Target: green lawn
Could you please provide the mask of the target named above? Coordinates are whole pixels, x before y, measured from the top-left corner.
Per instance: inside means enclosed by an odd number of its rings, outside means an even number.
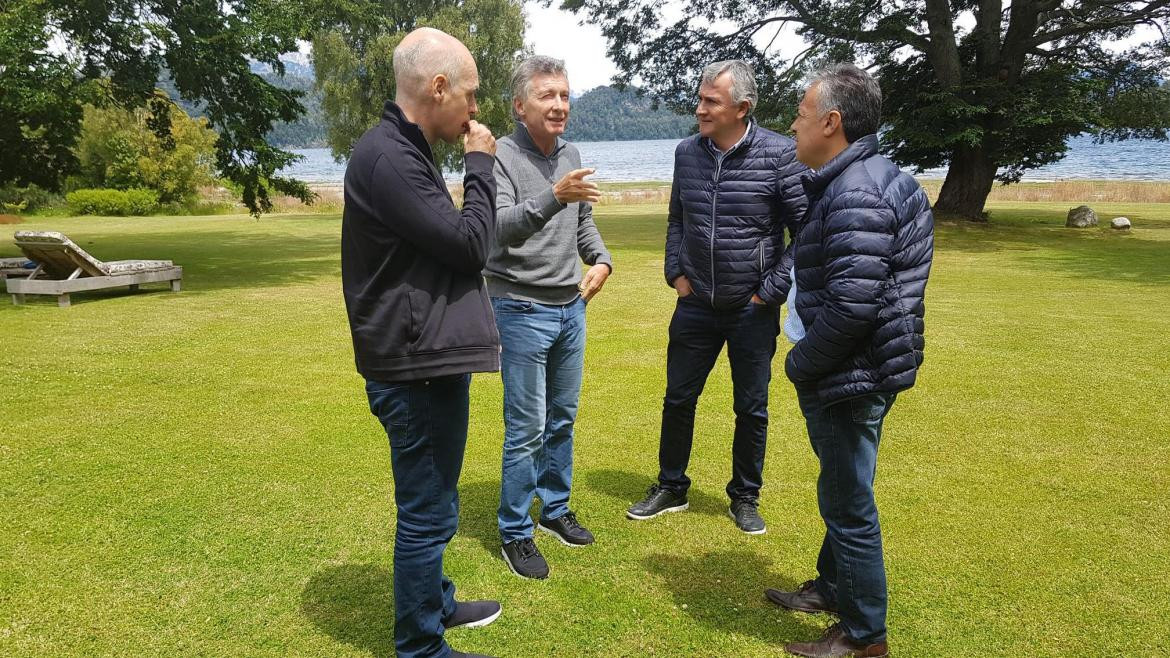
[[[388,441],[368,409],[352,357],[339,283],[339,218],[328,216],[40,219],[9,228],[63,230],[101,259],[170,258],[185,267],[184,291],[82,293],[67,310],[48,297],[0,312],[0,655],[391,655],[392,504]],[[991,225],[939,225],[935,266],[927,297],[927,356],[917,389],[899,397],[884,436],[878,480],[890,584],[890,641],[897,655],[1156,655],[1170,652],[1170,205],[1098,206],[1102,218],[1127,214],[1137,227],[1130,234],[1061,228],[1067,204],[992,205]],[[816,637],[826,620],[782,611],[763,601],[765,586],[791,587],[811,576],[822,530],[814,501],[815,462],[778,360],[762,509],[770,531],[759,538],[739,534],[726,516],[723,489],[730,470],[731,396],[727,362],[719,363],[700,405],[690,512],[638,524],[623,517],[654,476],[667,328],[674,295],[661,281],[663,206],[611,206],[600,210],[599,225],[615,255],[616,272],[589,310],[590,338],[578,429],[574,506],[599,543],[581,551],[538,538],[554,572],[545,583],[512,577],[500,560],[495,523],[501,442],[501,384],[495,374],[475,377],[460,531],[447,552],[447,568],[464,597],[496,597],[505,615],[489,628],[451,633],[455,648],[507,656],[768,656],[785,640]],[[0,256],[18,255],[6,242]]]

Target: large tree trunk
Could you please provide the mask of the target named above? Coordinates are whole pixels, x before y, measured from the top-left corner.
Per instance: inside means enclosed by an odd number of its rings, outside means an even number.
[[[996,163],[989,158],[982,147],[959,147],[952,155],[949,168],[938,198],[934,206],[935,214],[943,216],[950,216],[973,221],[986,221],[986,216],[983,211],[986,200],[992,187],[997,169]]]

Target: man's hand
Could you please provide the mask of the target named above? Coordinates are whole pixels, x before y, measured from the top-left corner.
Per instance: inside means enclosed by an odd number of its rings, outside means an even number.
[[[569,172],[559,181],[555,185],[553,189],[554,196],[560,203],[565,204],[582,201],[596,203],[600,201],[601,194],[597,185],[591,181],[586,181],[583,177],[594,174],[596,169],[584,168]]]
[[[766,305],[766,302],[760,298],[758,294],[753,294],[751,301],[753,304],[762,305]]]
[[[600,291],[611,272],[610,268],[607,264],[599,263],[594,265],[587,271],[578,287],[581,292],[582,298],[587,302],[598,292]]]
[[[465,153],[476,152],[483,152],[494,156],[496,149],[496,142],[489,129],[479,122],[473,120],[468,123],[468,130],[463,137],[464,149]]]
[[[685,275],[677,277],[674,281],[673,285],[677,293],[680,298],[689,296],[694,292],[689,281]]]

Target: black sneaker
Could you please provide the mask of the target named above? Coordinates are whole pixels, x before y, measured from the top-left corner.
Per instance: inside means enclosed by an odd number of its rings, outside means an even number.
[[[578,523],[575,513],[571,511],[553,520],[542,520],[538,523],[537,528],[554,536],[567,546],[574,547],[579,547],[591,544],[595,541],[593,534]]]
[[[634,520],[646,520],[668,512],[685,511],[689,505],[685,492],[677,492],[663,488],[656,483],[650,487],[645,498],[631,506],[627,511],[627,517]]]
[[[515,574],[524,578],[541,579],[547,578],[549,574],[549,567],[546,561],[537,548],[532,538],[528,537],[503,544],[501,552],[503,557],[510,570]]]
[[[482,600],[484,601],[475,601],[457,602],[455,610],[451,617],[444,624],[445,630],[452,630],[458,628],[475,628],[485,626],[491,623],[501,615],[503,609],[497,601]]]
[[[733,519],[740,530],[747,534],[757,535],[766,533],[765,523],[758,511],[758,500],[738,500],[732,502],[729,509],[729,516]]]
[[[450,654],[451,658],[494,658],[483,654],[477,654],[460,652],[452,650]]]

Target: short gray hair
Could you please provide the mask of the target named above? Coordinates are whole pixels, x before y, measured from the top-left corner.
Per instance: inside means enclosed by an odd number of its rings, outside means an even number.
[[[851,143],[869,134],[876,134],[880,126],[882,95],[878,82],[865,71],[850,63],[839,63],[814,71],[808,88],[818,85],[818,113],[822,116],[835,109],[841,114],[846,140]]]
[[[535,55],[522,60],[514,69],[511,77],[510,86],[513,99],[526,99],[530,93],[532,79],[540,75],[559,75],[567,78],[567,73],[564,61],[551,57],[539,55]]]
[[[731,78],[730,92],[733,103],[738,104],[746,101],[749,105],[747,116],[751,115],[758,102],[758,94],[753,67],[747,62],[743,60],[726,60],[712,63],[703,68],[700,85],[712,85],[718,77],[725,73],[730,74]]]

